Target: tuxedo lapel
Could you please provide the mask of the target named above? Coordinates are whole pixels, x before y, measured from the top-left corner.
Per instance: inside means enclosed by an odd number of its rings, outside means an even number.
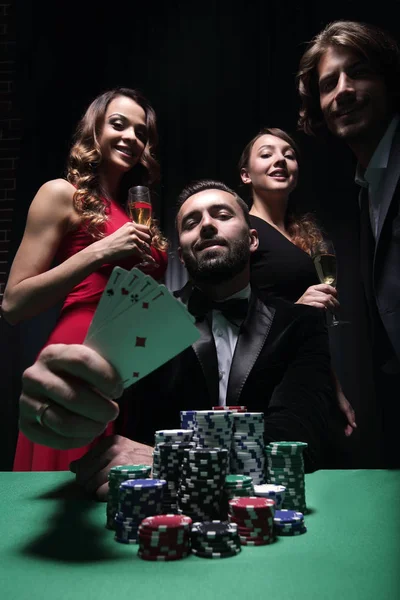
[[[387,215],[400,175],[400,129],[398,129],[394,137],[391,149],[388,165],[386,170],[379,210],[379,215],[377,231],[377,243],[379,242],[379,238],[382,230],[383,224]]]
[[[245,320],[241,326],[231,366],[227,392],[226,405],[239,405],[240,396],[246,380],[254,365],[264,345],[272,324],[275,312],[274,307],[267,307],[253,292],[250,299],[249,309]]]
[[[212,406],[219,404],[219,382],[217,354],[214,339],[209,321],[206,316],[206,318],[196,321],[196,326],[200,332],[201,337],[191,346],[199,362],[202,369],[208,391],[212,402]],[[192,290],[192,285],[189,281],[180,291],[174,293],[186,306]]]

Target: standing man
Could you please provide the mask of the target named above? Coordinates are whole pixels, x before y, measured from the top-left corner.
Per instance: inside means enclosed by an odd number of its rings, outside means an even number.
[[[337,21],[330,24],[311,41],[300,62],[297,78],[301,102],[299,126],[306,134],[317,134],[327,130],[349,146],[358,161],[355,180],[360,187],[359,201],[360,211],[360,270],[368,308],[377,400],[381,413],[377,415],[381,440],[381,454],[378,467],[398,466],[400,453],[397,442],[400,411],[400,202],[400,49],[389,34],[374,26],[350,21]]]

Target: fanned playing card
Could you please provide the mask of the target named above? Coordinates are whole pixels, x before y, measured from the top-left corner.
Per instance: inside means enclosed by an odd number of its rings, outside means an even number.
[[[138,381],[194,343],[200,337],[200,333],[194,323],[194,319],[183,304],[171,294],[165,285],[159,285],[153,280],[151,285],[143,287],[149,276],[144,276],[131,292],[139,295],[129,299],[129,293],[121,300],[115,293],[115,287],[112,287],[116,304],[114,309],[111,304],[103,303],[111,317],[104,321],[103,317],[98,321],[103,324],[98,328],[93,328],[86,338],[84,344],[94,349],[111,363],[119,373],[126,388]],[[125,277],[124,286],[129,281]]]

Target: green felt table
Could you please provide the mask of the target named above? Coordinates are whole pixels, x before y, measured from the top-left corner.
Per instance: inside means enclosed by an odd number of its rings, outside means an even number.
[[[308,533],[295,537],[281,537],[272,545],[260,547],[244,547],[237,557],[217,560],[203,559],[193,555],[180,561],[160,563],[142,561],[137,555],[137,546],[117,544],[113,539],[113,533],[105,528],[105,504],[89,501],[75,485],[73,475],[67,472],[51,473],[0,473],[0,504],[1,524],[0,547],[0,598],[7,600],[87,600],[136,599],[173,600],[198,598],[223,600],[263,598],[277,600],[400,600],[400,471],[372,470],[318,471],[306,476],[306,495],[310,513],[306,518]]]

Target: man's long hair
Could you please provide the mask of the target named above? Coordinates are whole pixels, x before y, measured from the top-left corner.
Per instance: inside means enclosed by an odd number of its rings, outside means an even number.
[[[326,129],[320,106],[317,69],[320,60],[329,47],[347,48],[368,61],[375,72],[381,75],[385,83],[388,95],[395,111],[400,111],[400,48],[392,36],[382,29],[372,25],[364,23],[344,20],[340,20],[329,24],[309,42],[307,48],[300,61],[297,76],[297,83],[301,101],[298,124],[299,129],[311,136]]]

